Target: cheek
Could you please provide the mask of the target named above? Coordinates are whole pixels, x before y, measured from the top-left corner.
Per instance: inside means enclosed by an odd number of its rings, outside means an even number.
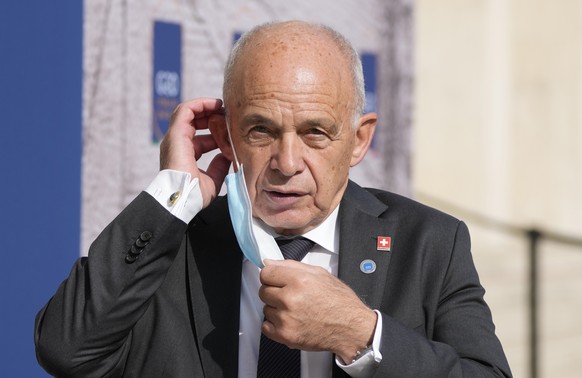
[[[335,160],[326,160],[326,164],[322,164],[317,167],[317,173],[315,179],[318,189],[318,194],[317,196],[320,201],[328,201],[333,197],[344,184],[347,178],[348,172],[344,161],[340,161],[336,156]],[[332,165],[328,163],[333,162]]]
[[[269,152],[267,148],[257,148],[250,151],[245,151],[245,160],[243,161],[245,174],[245,179],[251,200],[256,192],[257,186],[269,165]]]
[[[256,187],[258,179],[258,173],[250,169],[253,166],[249,165],[245,165],[244,168],[245,172],[245,180],[246,184],[251,200],[253,200],[253,198],[256,193]]]

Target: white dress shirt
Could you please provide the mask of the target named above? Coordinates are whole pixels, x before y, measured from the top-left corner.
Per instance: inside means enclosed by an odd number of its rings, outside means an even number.
[[[258,291],[260,287],[259,270],[252,262],[244,258],[242,267],[239,330],[239,356],[238,369],[240,378],[256,378],[258,358],[264,303],[258,298]],[[165,208],[184,222],[188,224],[202,208],[202,196],[197,179],[191,180],[190,174],[171,170],[165,170],[160,172],[145,191],[151,195]],[[337,218],[339,206],[319,226],[303,235],[314,242],[314,246],[304,258],[303,263],[322,267],[336,277],[338,269],[339,233]],[[379,349],[382,325],[380,314],[377,310],[377,322],[371,351],[351,364],[345,366],[337,357],[335,363],[353,377],[367,377],[373,374],[382,357]],[[309,378],[332,377],[332,352],[315,352],[301,351],[301,378]],[[266,225],[264,229],[275,237],[279,236]],[[171,201],[170,197],[176,200]]]

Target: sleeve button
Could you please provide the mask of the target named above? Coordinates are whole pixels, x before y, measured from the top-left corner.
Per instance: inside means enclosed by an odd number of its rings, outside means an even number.
[[[141,233],[140,238],[141,240],[145,241],[149,241],[152,237],[153,236],[151,232],[149,231],[145,231]]]
[[[134,256],[138,256],[142,251],[143,250],[138,248],[134,245],[132,245],[129,251],[129,255]]]
[[[136,246],[141,249],[142,248],[144,248],[150,242],[146,241],[145,241],[140,238],[137,238],[135,242],[135,246]]]

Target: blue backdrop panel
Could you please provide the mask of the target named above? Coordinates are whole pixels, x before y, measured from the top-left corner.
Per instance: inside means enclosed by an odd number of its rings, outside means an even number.
[[[377,112],[377,91],[378,85],[377,76],[377,54],[365,52],[360,54],[365,82],[365,91],[366,101],[364,113],[371,112]],[[371,148],[375,149],[377,144],[377,140],[379,133],[376,133],[371,144]]]
[[[153,54],[153,123],[153,141],[158,142],[162,140],[169,126],[169,121],[173,111],[181,101],[181,45],[182,41],[181,34],[181,28],[180,24],[161,22],[157,21],[154,25]]]
[[[2,238],[0,249],[0,377],[48,377],[37,364],[33,344],[33,324],[36,313],[49,298],[67,274],[79,252],[80,208],[82,45],[82,1],[11,1],[0,2],[0,122],[2,134],[0,185],[0,234]]]

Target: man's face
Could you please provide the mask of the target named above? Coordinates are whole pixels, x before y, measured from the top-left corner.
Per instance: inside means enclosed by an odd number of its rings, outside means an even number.
[[[249,53],[242,59],[244,68],[237,71],[236,87],[229,109],[229,120],[234,147],[239,161],[244,167],[245,177],[252,205],[253,216],[259,218],[282,234],[297,234],[304,233],[320,224],[338,204],[347,185],[349,168],[352,163],[354,143],[352,104],[353,91],[348,69],[344,59],[334,55],[337,51],[322,44],[315,50],[312,45],[297,47],[292,43],[262,44],[262,49],[249,60]]]

